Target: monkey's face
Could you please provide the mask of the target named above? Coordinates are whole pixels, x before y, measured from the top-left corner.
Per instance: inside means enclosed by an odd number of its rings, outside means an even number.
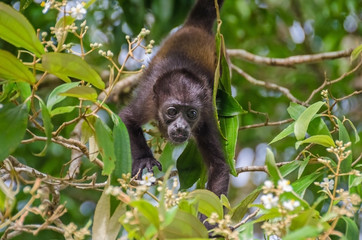
[[[166,128],[161,130],[172,143],[178,144],[187,141],[191,136],[192,130],[197,123],[200,117],[200,113],[198,107],[194,106],[177,104],[166,104],[161,108],[160,117],[161,124],[160,128]]]

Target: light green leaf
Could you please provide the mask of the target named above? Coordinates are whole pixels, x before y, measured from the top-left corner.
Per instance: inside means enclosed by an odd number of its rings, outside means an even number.
[[[304,138],[306,134],[310,121],[312,120],[315,115],[324,104],[324,102],[317,102],[308,107],[298,118],[295,123],[294,128],[294,132],[297,139],[298,140],[300,140]]]
[[[353,50],[350,57],[351,62],[355,60],[361,55],[362,51],[362,44],[360,45]]]
[[[190,239],[194,239],[201,238],[208,239],[208,232],[204,225],[202,224],[198,218],[192,215],[181,210],[179,210],[175,216],[172,222],[163,229],[160,231],[162,231],[162,235],[167,239],[180,239],[178,240],[185,238]]]
[[[13,152],[15,151],[17,147],[20,143],[24,136],[26,129],[28,121],[28,113],[27,106],[23,104],[16,106],[11,103],[7,104],[0,104],[0,147],[0,163]]]
[[[169,142],[167,142],[167,143],[163,150],[161,155],[158,160],[162,164],[163,170],[164,171],[168,169],[173,165],[174,165],[173,155],[173,151],[175,148],[175,146]]]
[[[199,202],[198,207],[199,212],[203,214],[208,217],[214,212],[217,213],[220,219],[223,217],[223,207],[220,200],[217,196],[217,195],[212,192],[208,190],[203,189],[199,189],[194,191],[190,193],[190,197],[191,196],[195,197],[198,201]]]
[[[350,240],[354,239],[358,239],[359,237],[359,230],[357,225],[356,222],[351,219],[347,217],[343,217],[340,219],[343,219],[345,221],[346,225],[344,234],[346,239]]]
[[[315,180],[321,176],[323,174],[321,173],[314,172],[301,178],[297,180],[291,184],[293,188],[294,192],[301,196],[303,196],[305,191],[311,184],[315,182]]]
[[[226,161],[229,166],[230,170],[230,172],[233,176],[237,176],[237,173],[235,167],[235,152],[238,133],[239,124],[239,120],[238,116],[233,116],[235,117],[221,117],[219,118],[221,131],[223,136],[227,139],[223,139],[222,141],[226,157]]]
[[[289,107],[287,108],[287,112],[288,112],[292,119],[297,120],[300,115],[305,111],[306,107],[303,106],[293,102],[291,102]]]
[[[283,240],[302,240],[310,238],[314,238],[318,236],[323,230],[323,228],[316,226],[310,226],[308,225],[303,227],[289,233],[284,237],[283,236]]]
[[[295,147],[297,150],[299,147],[299,146],[305,143],[312,143],[320,145],[327,147],[335,146],[335,144],[333,140],[330,136],[324,135],[314,135],[316,136],[312,136],[302,141],[300,141],[296,142]]]
[[[25,17],[20,13],[10,6],[1,2],[0,3],[0,38],[1,38],[17,47],[22,47],[32,52],[39,57],[44,53],[44,49],[41,43],[37,37],[35,31],[33,27]]]
[[[0,48],[0,79],[3,79],[11,81],[22,82],[26,82],[32,84],[33,84],[37,81],[33,75],[23,63],[18,59],[10,53],[8,51],[2,50]],[[0,9],[1,7],[1,2],[0,4]],[[1,14],[1,9],[0,11],[0,16]]]
[[[43,55],[42,64],[45,70],[57,76],[60,74],[63,75],[79,79],[90,83],[94,86],[100,89],[104,89],[105,85],[101,78],[95,70],[89,66],[87,62],[85,62],[81,57],[71,54],[61,53],[57,53],[51,52],[53,53],[46,53]]]
[[[294,132],[294,124],[296,123],[293,123],[291,124],[276,136],[269,144],[275,143],[276,142],[286,137]]]
[[[298,179],[301,177],[304,171],[306,166],[307,166],[309,162],[310,157],[309,155],[301,162],[300,167],[298,171]]]
[[[113,132],[114,142],[115,158],[116,156],[115,169],[114,174],[116,178],[121,178],[122,174],[126,174],[131,172],[132,168],[132,160],[131,151],[130,140],[126,126],[124,124],[119,117],[120,116],[116,116],[120,119],[118,119],[118,123],[114,125]]]
[[[97,100],[97,93],[95,89],[91,87],[83,86],[76,86],[62,93],[59,93],[60,96],[65,96],[74,97],[85,100],[89,100],[93,102],[96,102]]]
[[[153,224],[158,230],[160,226],[160,221],[159,219],[158,212],[157,208],[150,203],[145,200],[142,199],[140,200],[133,201],[129,204],[133,207],[137,208],[138,211],[148,220],[150,224]]]
[[[286,176],[293,172],[296,169],[300,166],[300,162],[298,161],[291,161],[291,162],[287,164],[280,167],[279,170],[281,174],[281,176],[285,177]]]
[[[73,111],[73,110],[77,108],[77,106],[63,106],[65,107],[60,107],[53,109],[50,113],[50,114],[52,117],[56,115],[64,114],[65,113],[69,113]]]
[[[276,183],[281,179],[281,175],[277,166],[276,165],[273,152],[268,148],[267,147],[266,154],[266,159],[265,161],[269,175],[270,175],[270,179],[275,183]]]
[[[66,83],[58,86],[49,94],[47,102],[47,108],[50,110],[52,110],[53,106],[66,98],[66,96],[61,96],[60,93],[63,93],[70,89],[71,89],[79,85],[79,82],[75,82],[71,83]]]
[[[97,144],[98,144],[99,150],[102,156],[102,158],[104,165],[102,173],[104,175],[108,175],[112,174],[112,173],[115,168],[115,161],[116,157],[115,156],[113,138],[111,130],[109,128],[101,119],[97,118],[94,126],[96,131],[95,135]]]
[[[232,213],[232,221],[235,222],[240,222],[243,218],[249,209],[249,205],[255,201],[255,200],[259,195],[261,191],[261,187],[258,187],[258,188],[254,190],[246,197],[233,209]]]

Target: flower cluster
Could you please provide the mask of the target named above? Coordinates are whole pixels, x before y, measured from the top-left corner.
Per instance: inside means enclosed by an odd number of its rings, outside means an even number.
[[[69,15],[75,19],[80,20],[84,18],[87,12],[87,10],[83,7],[85,6],[85,2],[78,2],[69,1],[69,2],[64,0],[61,2],[59,2],[55,0],[47,0],[46,2],[42,1],[41,5],[44,9],[42,10],[43,14],[47,13],[50,9],[57,9],[60,13],[64,13],[65,15]]]
[[[296,215],[292,212],[301,207],[300,206],[300,201],[293,199],[282,199],[282,194],[285,193],[292,192],[293,190],[290,184],[289,180],[282,179],[278,181],[278,183],[276,187],[273,182],[268,180],[264,182],[264,184],[262,188],[264,195],[261,196],[261,202],[265,209],[269,210],[273,208],[277,208],[281,215],[281,217],[268,222],[264,222],[262,226],[268,236],[275,235],[280,237],[284,235],[287,229],[290,225],[293,219]]]
[[[327,148],[327,151],[331,153],[334,153],[338,158],[341,161],[345,159],[351,154],[351,150],[347,150],[346,152],[346,148],[347,148],[351,146],[351,142],[349,142],[345,144],[343,144],[343,141],[341,141],[337,140],[336,143],[337,147],[333,147]]]
[[[168,209],[174,206],[178,205],[181,200],[187,198],[188,194],[187,192],[178,192],[177,189],[178,185],[178,181],[176,177],[175,179],[174,177],[172,186],[171,188],[167,188],[166,186],[164,197],[164,202],[167,209]],[[157,190],[161,192],[162,190],[162,182],[160,181],[158,181],[159,188],[158,186]]]
[[[321,93],[322,98],[326,100],[328,99],[328,90],[322,90]]]
[[[342,190],[344,189],[340,189],[336,191],[338,195],[336,198],[336,201],[339,201],[339,204],[332,207],[332,212],[336,213],[338,215],[342,216],[353,217],[356,212],[359,208],[355,206],[358,206],[361,202],[361,198],[356,194],[352,194],[347,191]]]
[[[237,240],[239,239],[238,235],[238,231],[234,230],[234,232],[231,227],[230,229],[231,221],[231,216],[227,214],[221,220],[217,213],[212,213],[208,219],[206,220],[212,225],[216,225],[216,227],[212,229],[212,233],[216,236],[216,235],[225,237],[225,239],[232,239]]]

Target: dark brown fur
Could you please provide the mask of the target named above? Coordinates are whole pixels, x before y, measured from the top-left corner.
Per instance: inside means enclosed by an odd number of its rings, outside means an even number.
[[[135,99],[120,114],[129,131],[133,161],[132,175],[145,168],[152,173],[152,167],[156,166],[161,170],[161,164],[154,157],[145,140],[141,126],[152,119],[156,120],[163,136],[175,143],[189,139],[191,135],[195,138],[208,170],[208,181],[207,188],[219,196],[228,192],[229,171],[220,142],[220,136],[215,122],[212,95],[215,67],[215,49],[214,36],[212,32],[212,27],[216,17],[216,11],[213,0],[199,0],[191,12],[183,27],[167,39],[144,73]],[[177,109],[177,115],[171,117],[168,112],[171,107]],[[197,112],[197,117],[191,120],[187,117],[190,111]],[[219,0],[220,6],[223,1]]]

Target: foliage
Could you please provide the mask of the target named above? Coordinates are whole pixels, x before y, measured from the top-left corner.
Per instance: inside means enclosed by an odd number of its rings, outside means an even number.
[[[248,195],[231,186],[230,195],[218,197],[204,188],[207,174],[195,145],[191,140],[187,145],[175,146],[165,144],[152,124],[145,127],[149,142],[165,171],[156,175],[144,174],[141,181],[130,177],[131,163],[130,143],[126,128],[116,113],[119,106],[112,104],[115,93],[123,95],[135,86],[134,78],[144,67],[138,70],[127,64],[131,61],[145,63],[138,56],[138,51],[143,51],[147,59],[156,41],[149,40],[150,31],[141,28],[148,24],[157,43],[170,29],[170,21],[181,22],[191,5],[191,1],[120,1],[114,12],[122,8],[122,27],[106,27],[112,19],[112,8],[107,9],[97,1],[82,3],[49,0],[42,4],[44,15],[39,15],[40,6],[21,0],[20,12],[5,3],[0,3],[0,78],[1,82],[0,105],[0,232],[3,239],[21,238],[28,239],[50,238],[81,239],[115,239],[119,238],[150,239],[205,239],[211,236],[229,239],[250,239],[255,237],[254,232],[267,239],[284,239],[329,238],[358,239],[360,229],[361,189],[361,134],[360,111],[352,111],[353,102],[360,100],[357,77],[354,73],[361,70],[361,45],[352,50],[333,53],[311,54],[317,51],[333,51],[346,39],[354,36],[344,34],[339,23],[330,34],[324,22],[342,21],[340,12],[347,16],[347,9],[353,12],[359,1],[334,2],[328,6],[323,0],[307,5],[294,1],[284,5],[271,0],[264,3],[241,1],[226,1],[217,26],[216,42],[218,62],[215,76],[214,103],[228,163],[234,177],[250,171],[261,171],[269,174],[269,179],[261,184],[249,184]],[[315,9],[323,8],[324,18],[315,18],[314,34],[308,34],[305,26],[305,43],[298,45],[285,33],[295,18],[287,11],[298,8],[310,18]],[[270,142],[265,155],[265,166],[235,166],[235,154],[242,147],[255,146],[263,142]],[[112,52],[121,48],[108,31],[103,43],[89,42],[96,31],[92,26],[100,24],[88,15],[87,21],[77,22],[86,14],[104,8],[103,29],[113,29],[115,35],[126,37],[119,58]],[[262,56],[251,57],[244,53],[233,54],[226,46],[247,49]],[[339,60],[322,65],[323,59],[332,59],[333,54],[338,58],[350,56],[350,62]],[[273,59],[263,56],[281,57],[310,53],[289,59]],[[205,216],[205,225],[215,225],[210,231],[200,221],[200,213]],[[122,28],[137,36],[133,38],[118,32]],[[261,70],[259,61],[272,63]],[[248,114],[240,107],[249,101]],[[293,69],[274,67],[280,62]],[[262,79],[279,78],[273,81],[262,81],[251,76]],[[318,62],[313,66],[296,64]],[[265,130],[267,126],[278,126],[269,131]],[[154,15],[150,17],[147,8],[152,9]],[[358,24],[355,30],[359,34],[362,30]],[[319,46],[318,39],[323,39],[323,47]],[[229,67],[237,74],[229,75]],[[296,20],[302,21],[301,11]],[[281,120],[272,123],[268,118]],[[289,149],[293,154],[283,154]],[[33,26],[40,26],[40,30],[35,30]],[[321,74],[321,68],[328,72]]]

